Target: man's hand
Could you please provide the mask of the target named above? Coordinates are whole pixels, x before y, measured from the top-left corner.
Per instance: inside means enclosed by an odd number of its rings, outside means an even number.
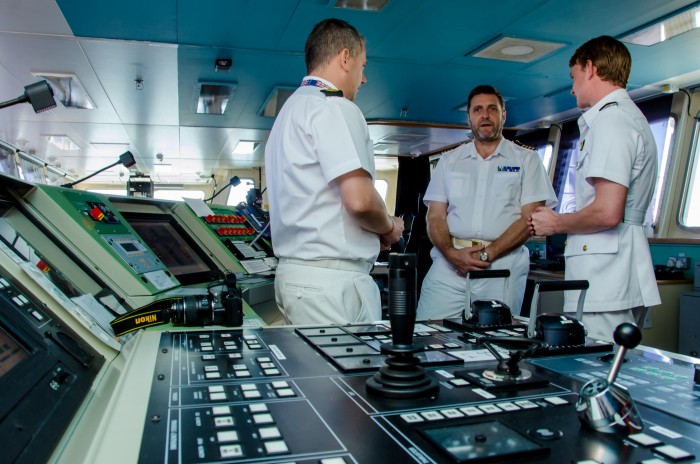
[[[528,224],[530,235],[547,236],[552,235],[557,233],[556,228],[556,224],[559,214],[549,208],[543,207],[538,207],[533,212],[528,219]]]
[[[484,247],[479,245],[478,247],[467,247],[458,249],[454,248],[448,253],[446,257],[455,270],[458,275],[463,277],[466,276],[467,272],[475,270],[483,270],[490,267],[490,263],[482,261],[479,256]]]
[[[404,220],[396,216],[392,217],[393,225],[392,229],[385,234],[380,234],[380,243],[381,241],[380,250],[383,251],[388,250],[392,244],[398,242],[402,236],[404,229]]]

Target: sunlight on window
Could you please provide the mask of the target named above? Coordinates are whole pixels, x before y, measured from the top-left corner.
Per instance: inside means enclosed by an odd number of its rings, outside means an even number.
[[[646,216],[645,222],[648,224],[656,224],[659,217],[661,201],[665,187],[671,147],[675,130],[675,119],[669,116],[668,120],[655,122],[650,124],[657,146],[657,155],[658,169],[655,189],[651,204]]]
[[[125,188],[123,189],[88,189],[87,191],[106,195],[111,196],[127,196],[127,192]]]
[[[227,205],[232,206],[236,206],[242,202],[246,202],[246,196],[249,190],[255,187],[254,179],[248,178],[240,178],[241,183],[235,187],[231,186],[229,192],[227,201]]]
[[[386,202],[386,196],[388,188],[388,183],[386,180],[378,179],[380,180],[375,180],[374,183],[375,188],[378,192],[384,201]]]
[[[199,199],[203,200],[205,197],[204,192],[200,190],[181,190],[159,189],[154,190],[154,198],[159,199],[175,201],[181,201],[185,198],[190,198]]]
[[[700,123],[696,121],[693,154],[691,163],[690,176],[687,181],[685,191],[687,192],[684,201],[684,206],[681,215],[681,225],[685,227],[694,228],[700,227],[700,176],[697,175],[700,168],[700,146],[698,134],[700,130]]]
[[[547,144],[537,149],[539,155],[541,159],[547,173],[549,174],[551,167],[553,147],[552,143],[547,143]]]

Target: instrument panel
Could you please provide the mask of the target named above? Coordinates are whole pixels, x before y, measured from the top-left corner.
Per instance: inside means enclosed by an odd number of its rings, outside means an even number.
[[[692,381],[693,366],[689,362],[656,360],[640,349],[631,352],[620,375],[621,382],[644,377],[645,387],[660,394],[671,384],[670,375],[655,377],[648,372],[672,372],[674,389],[686,400],[670,413],[633,387],[632,391],[645,423],[644,432],[631,435],[605,434],[587,429],[578,420],[576,406],[578,391],[588,377],[604,375],[610,364],[604,353],[596,352],[524,360],[522,366],[546,382],[513,387],[486,389],[459,372],[486,370],[496,362],[481,347],[464,340],[461,332],[435,324],[418,324],[413,338],[426,347],[419,355],[429,375],[440,384],[437,396],[413,399],[386,399],[367,392],[366,383],[382,362],[379,345],[391,338],[386,326],[363,326],[296,328],[284,327],[218,331],[169,332],[161,333],[138,462],[322,462],[326,463],[419,462],[616,462],[684,462],[700,455],[700,425],[697,421],[700,390]],[[366,367],[345,369],[346,365]]]

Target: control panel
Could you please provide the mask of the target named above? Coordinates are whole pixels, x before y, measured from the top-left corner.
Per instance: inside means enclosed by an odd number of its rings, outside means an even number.
[[[139,462],[301,462],[305,463],[464,462],[507,462],[540,463],[585,462],[685,462],[700,457],[698,410],[700,406],[700,387],[694,383],[691,359],[671,360],[641,348],[629,351],[617,382],[629,386],[645,424],[643,431],[627,434],[604,434],[582,426],[576,406],[581,387],[589,378],[603,375],[610,368],[610,349],[522,359],[522,370],[530,372],[537,382],[499,385],[491,388],[469,375],[476,372],[480,376],[493,369],[497,357],[460,330],[437,323],[416,324],[413,339],[425,347],[417,355],[429,378],[438,383],[437,393],[425,397],[405,399],[377,396],[366,385],[387,359],[382,345],[392,339],[388,325],[335,326],[300,328],[283,327],[218,331],[161,333],[139,455]],[[682,400],[675,409],[658,404],[659,397],[670,401]],[[501,345],[496,352],[506,356],[514,350]]]
[[[23,196],[28,205],[27,211],[35,216],[36,220],[51,229],[51,234],[55,234],[62,244],[70,250],[85,266],[98,273],[103,281],[123,298],[127,299],[130,306],[139,307],[152,301],[154,295],[175,287],[180,284],[154,252],[141,238],[105,196],[90,192],[43,185],[38,185]],[[31,245],[41,249],[36,243]]]
[[[234,208],[217,205],[209,207],[214,213],[201,218],[211,231],[237,259],[248,274],[254,274],[262,272],[268,272],[276,268],[277,262],[269,240],[269,234],[265,227],[267,223],[250,212],[248,207]]]
[[[3,462],[34,463],[46,461],[61,438],[66,427],[83,403],[105,359],[88,345],[68,327],[53,318],[43,304],[16,284],[4,269],[0,269],[0,393],[0,448]]]

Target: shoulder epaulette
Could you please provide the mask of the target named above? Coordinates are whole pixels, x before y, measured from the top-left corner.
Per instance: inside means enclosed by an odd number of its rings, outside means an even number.
[[[599,111],[603,111],[605,109],[609,107],[615,107],[619,104],[616,102],[610,102],[601,107]]]
[[[534,151],[537,151],[537,149],[533,146],[526,145],[518,140],[514,140],[514,143],[523,148]]]
[[[325,94],[328,97],[343,97],[343,93],[342,90],[336,89],[322,89],[321,92]]]

